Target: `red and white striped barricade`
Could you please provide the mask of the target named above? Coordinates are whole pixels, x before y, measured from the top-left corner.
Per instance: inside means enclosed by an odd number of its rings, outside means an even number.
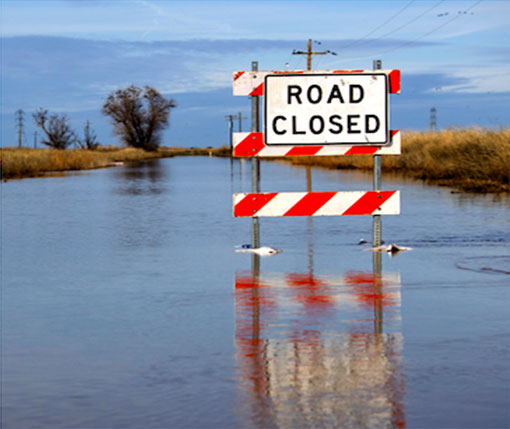
[[[375,70],[330,70],[326,71],[237,71],[233,73],[233,96],[264,96],[264,81],[267,75],[317,74],[373,74]],[[377,70],[377,73],[387,74],[389,81],[389,92],[395,94],[400,93],[401,85],[401,77],[400,70]]]
[[[398,215],[400,211],[400,191],[348,191],[346,192],[290,192],[268,193],[238,193],[233,195],[233,211],[234,217],[275,217],[298,216],[334,216],[357,215]]]
[[[317,156],[359,155],[363,154],[374,155],[397,155],[401,153],[400,130],[389,130],[388,138],[384,145],[378,144],[369,144],[365,141],[361,141],[356,144],[336,144],[332,143],[318,144],[299,144],[295,145],[289,144],[267,144],[267,136],[263,133],[233,133],[233,157],[250,157]],[[294,75],[303,77],[308,76],[333,76],[343,82],[342,75],[351,76],[360,76],[370,80],[373,76],[386,77],[384,85],[388,94],[400,94],[401,82],[400,70],[332,70],[328,71],[241,71],[233,72],[233,96],[265,96],[265,81],[268,76],[290,77]],[[342,96],[338,93],[334,95],[335,102]],[[266,104],[266,118],[268,115],[268,108]]]
[[[401,134],[399,130],[391,130],[391,141],[389,145],[382,146],[362,145],[309,145],[305,146],[295,145],[275,145],[269,146],[264,143],[263,133],[247,132],[237,132],[233,133],[233,157],[275,157],[298,156],[330,156],[353,155],[399,155],[401,152]]]
[[[401,153],[401,131],[389,129],[389,94],[400,93],[401,77],[399,70],[334,70],[328,71],[242,71],[233,73],[233,94],[239,96],[265,96],[264,132],[233,133],[233,157],[335,156],[344,155],[397,155]],[[357,191],[353,192],[298,192],[233,194],[234,217],[325,216],[364,215],[396,215],[400,213],[400,191]]]

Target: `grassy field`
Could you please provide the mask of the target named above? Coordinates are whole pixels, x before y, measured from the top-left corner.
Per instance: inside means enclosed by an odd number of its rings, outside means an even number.
[[[398,156],[382,156],[382,171],[394,172],[433,184],[448,186],[463,191],[483,193],[493,193],[510,192],[510,129],[490,130],[489,129],[453,129],[436,132],[402,132],[402,154]],[[140,161],[157,158],[177,156],[230,156],[228,147],[214,148],[171,148],[161,147],[157,152],[146,152],[140,149],[111,147],[103,147],[95,151],[79,149],[67,150],[15,148],[0,149],[2,160],[2,175],[3,179],[41,176],[53,172],[100,168],[111,166],[121,162]],[[373,161],[370,155],[323,157],[297,157],[284,159],[298,165],[308,165],[336,169],[373,169]]]
[[[481,129],[453,129],[437,132],[402,132],[402,154],[398,156],[382,156],[382,171],[397,172],[412,178],[423,180],[427,183],[448,186],[462,191],[484,193],[510,192],[510,129],[491,130]],[[296,157],[290,160],[294,165],[309,165],[337,169],[373,169],[372,156],[360,155],[358,156],[328,157]]]
[[[2,170],[2,176],[3,180],[17,178],[42,176],[50,173],[74,170],[83,170],[109,167],[120,163],[141,161],[159,158],[178,156],[230,156],[228,147],[212,148],[172,148],[162,147],[154,152],[147,152],[140,149],[112,147],[103,147],[94,151],[81,149],[61,150],[49,149],[5,148],[0,149]]]

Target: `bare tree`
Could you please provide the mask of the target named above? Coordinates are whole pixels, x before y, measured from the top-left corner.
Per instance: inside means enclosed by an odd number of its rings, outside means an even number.
[[[162,131],[169,125],[169,118],[170,110],[176,107],[177,105],[174,99],[167,99],[160,95],[158,91],[151,87],[147,86],[143,89],[133,86],[127,88],[118,90],[109,96],[103,106],[102,113],[107,116],[110,116],[114,127],[114,133],[119,136],[124,143],[129,146],[151,151],[156,150],[160,144]]]
[[[82,149],[96,150],[99,145],[99,142],[97,142],[97,137],[95,133],[91,128],[90,125],[90,121],[86,121],[86,123],[84,129],[84,140],[78,139],[78,143]]]
[[[42,139],[42,143],[50,147],[57,149],[65,149],[75,143],[77,139],[75,134],[68,123],[68,119],[66,115],[60,116],[56,114],[49,116],[46,109],[41,108],[33,114],[36,125],[40,127],[44,132],[46,134],[47,140]]]

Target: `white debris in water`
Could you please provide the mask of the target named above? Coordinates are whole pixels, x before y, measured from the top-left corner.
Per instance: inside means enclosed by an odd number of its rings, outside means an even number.
[[[392,243],[388,245],[383,245],[367,249],[365,250],[376,252],[385,252],[393,254],[396,253],[403,251],[408,251],[413,249],[410,247],[400,246],[396,244]]]
[[[235,252],[238,253],[247,253],[256,254],[262,256],[270,256],[278,253],[282,253],[284,251],[281,249],[279,249],[268,246],[262,246],[258,248],[253,248],[251,245],[247,244],[243,244],[245,245],[240,245],[236,246],[236,248]]]

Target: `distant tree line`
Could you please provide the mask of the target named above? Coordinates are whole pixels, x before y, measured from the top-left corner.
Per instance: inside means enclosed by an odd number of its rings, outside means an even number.
[[[102,108],[102,113],[110,117],[114,128],[114,134],[118,135],[123,143],[130,147],[140,148],[149,151],[157,150],[161,142],[163,130],[168,127],[170,111],[177,106],[175,99],[163,97],[155,88],[146,86],[142,89],[133,85],[127,88],[118,90],[110,94]],[[93,150],[99,146],[96,135],[90,126],[90,121],[86,122],[83,134],[83,138],[79,138],[69,124],[67,115],[49,114],[48,110],[41,108],[33,114],[36,125],[41,128],[45,135],[42,144],[57,149],[65,149],[74,145],[83,148]]]
[[[49,115],[48,110],[41,108],[33,114],[36,125],[40,127],[44,133],[46,138],[41,141],[45,145],[55,149],[66,149],[73,145],[78,145],[79,147],[94,150],[99,146],[96,135],[90,127],[90,122],[87,120],[84,130],[84,135],[83,140],[79,138],[69,125],[67,115],[60,115],[55,114]]]

